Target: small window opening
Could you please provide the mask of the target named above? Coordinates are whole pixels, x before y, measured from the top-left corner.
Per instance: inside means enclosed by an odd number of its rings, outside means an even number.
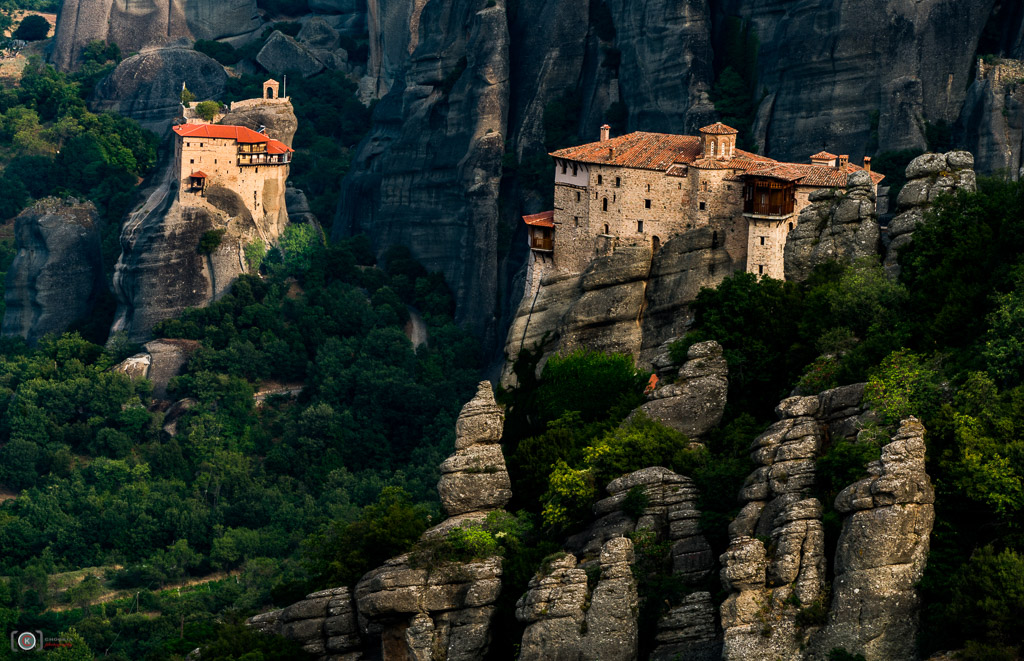
[[[793,224],[794,223],[790,222],[788,224],[788,229],[791,231],[793,228]]]
[[[762,236],[760,238],[760,245],[765,245],[765,238],[766,237]]]
[[[608,208],[608,202],[607,198],[603,198],[602,205],[602,210],[607,212]]]
[[[572,164],[573,176],[575,176],[578,174],[578,166],[577,162]]]
[[[574,216],[574,226],[578,228],[579,226],[579,216]]]
[[[581,200],[581,193],[577,191],[576,194],[576,200],[577,202]]]
[[[651,188],[651,186],[648,182],[648,184],[646,184],[646,191],[649,192],[650,192]]]
[[[562,163],[561,167],[561,171],[563,175],[567,173],[567,165],[564,163]]]
[[[637,224],[637,232],[642,234],[643,230],[643,221],[638,219]]]
[[[699,209],[701,210],[705,210],[706,208],[706,203],[702,201],[702,202],[699,203]]]
[[[610,234],[609,224],[608,226],[607,222],[604,226],[604,232],[606,235]]]
[[[652,205],[652,203],[650,199],[645,199],[645,207],[646,209],[650,209]]]
[[[763,275],[763,269],[764,269],[763,265],[759,265],[758,268],[758,273],[759,275]]]
[[[194,164],[195,163],[195,159],[190,159],[190,164]]]
[[[597,174],[597,182],[598,184],[602,184],[603,182],[603,176],[599,174],[598,176]]]
[[[615,181],[615,185],[616,187],[620,187],[621,185],[621,177],[616,177]]]

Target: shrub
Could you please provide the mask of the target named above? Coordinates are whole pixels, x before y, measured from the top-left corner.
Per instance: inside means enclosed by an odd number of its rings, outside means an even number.
[[[180,94],[180,101],[186,108],[190,107],[191,103],[195,100],[195,96],[187,87],[183,87],[183,88]]]
[[[12,35],[14,39],[20,39],[26,41],[36,41],[46,39],[50,30],[50,23],[42,16],[34,14],[25,17]]]
[[[193,46],[194,50],[202,53],[216,60],[227,67],[235,64],[241,59],[241,53],[229,44],[211,40],[197,40]]]
[[[220,245],[226,230],[220,229],[212,229],[204,232],[200,239],[197,250],[201,255],[211,255]]]
[[[203,119],[207,121],[212,121],[219,111],[220,113],[221,105],[219,102],[210,100],[197,103],[195,109],[197,114]]]
[[[864,401],[879,414],[885,424],[894,424],[908,416],[913,415],[920,418],[933,412],[939,403],[939,392],[938,375],[932,366],[927,364],[923,356],[914,353],[905,348],[889,355],[874,372],[869,379],[864,394]]]
[[[622,511],[634,520],[638,520],[643,514],[649,504],[649,499],[642,485],[636,485],[629,490],[622,503]]]
[[[258,237],[251,242],[247,243],[244,249],[244,257],[247,265],[250,272],[254,273],[258,272],[266,255],[267,251],[265,243]]]
[[[552,356],[545,366],[537,393],[541,418],[547,421],[554,420],[571,411],[578,411],[584,423],[608,417],[610,412],[618,411],[620,418],[642,402],[642,393],[648,375],[635,369],[632,357],[624,354],[607,354],[587,349],[580,349],[563,356]]]

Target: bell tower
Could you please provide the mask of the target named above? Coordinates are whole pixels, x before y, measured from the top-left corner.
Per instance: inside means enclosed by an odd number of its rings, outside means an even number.
[[[699,129],[701,136],[701,158],[721,160],[726,160],[734,158],[737,130],[718,121],[717,123]]]

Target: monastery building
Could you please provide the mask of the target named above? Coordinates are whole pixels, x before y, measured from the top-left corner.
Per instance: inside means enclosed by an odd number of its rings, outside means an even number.
[[[737,131],[719,122],[701,129],[699,137],[639,132],[611,138],[609,125],[602,126],[600,141],[551,152],[555,161],[554,210],[525,217],[534,261],[566,273],[580,273],[594,257],[611,253],[617,245],[650,244],[655,252],[666,240],[693,228],[711,226],[715,245],[726,250],[735,266],[760,275],[783,279],[783,250],[787,236],[814,189],[846,187],[848,174],[864,169],[870,171],[870,158],[864,158],[864,168],[848,163],[848,157],[823,152],[810,156],[810,163],[784,163],[735,148]],[[876,188],[884,175],[871,173]]]

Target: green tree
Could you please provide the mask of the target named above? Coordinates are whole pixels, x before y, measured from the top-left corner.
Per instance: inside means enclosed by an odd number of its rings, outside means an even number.
[[[13,34],[13,38],[28,41],[36,41],[46,39],[50,30],[50,24],[43,16],[35,14],[30,14],[23,19]]]

